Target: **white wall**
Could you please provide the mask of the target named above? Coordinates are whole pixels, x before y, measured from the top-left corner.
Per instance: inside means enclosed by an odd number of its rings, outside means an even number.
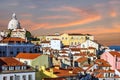
[[[100,45],[95,42],[90,40],[86,40],[86,42],[82,43],[81,44],[81,48],[85,48],[92,47],[96,48],[98,51],[99,46]]]
[[[21,59],[16,58],[17,60],[23,63],[25,63],[26,60],[28,66],[29,64],[31,67],[31,64],[32,60],[30,59],[25,59],[19,58]]]
[[[7,80],[10,80],[10,76],[13,76],[13,80],[16,80],[15,78],[17,77],[15,76],[20,76],[20,80],[23,80],[23,75],[27,76],[26,77],[26,80],[29,80],[28,77],[30,75],[32,75],[32,79],[31,80],[35,80],[35,72],[19,72],[21,73],[17,72],[19,73],[14,73],[2,74],[1,72],[0,76],[0,80],[3,80],[4,75],[6,78],[7,76]]]
[[[50,42],[52,50],[53,49],[61,50],[61,47],[62,45],[60,40],[51,40]]]

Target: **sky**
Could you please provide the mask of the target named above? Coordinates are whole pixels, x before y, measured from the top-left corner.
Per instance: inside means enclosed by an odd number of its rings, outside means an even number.
[[[21,24],[21,27],[26,29],[30,31],[32,34],[36,36],[48,34],[54,34],[55,32],[64,33],[74,33],[91,34],[95,36],[95,40],[104,45],[120,45],[120,0],[0,0],[0,30],[1,30],[7,29],[8,24],[11,19],[12,14],[15,13],[16,13],[17,18]]]

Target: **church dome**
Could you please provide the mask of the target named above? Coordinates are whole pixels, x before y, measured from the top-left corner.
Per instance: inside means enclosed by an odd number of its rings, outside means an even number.
[[[17,14],[13,13],[12,18],[9,22],[8,27],[8,29],[12,29],[10,30],[16,29],[20,29],[21,28],[20,25],[19,21],[17,20],[16,15]]]

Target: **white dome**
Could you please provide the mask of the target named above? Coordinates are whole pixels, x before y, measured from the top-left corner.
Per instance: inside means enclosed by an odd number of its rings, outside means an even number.
[[[8,27],[8,29],[19,29],[20,28],[20,24],[16,17],[15,12],[12,16],[12,18],[9,22]]]

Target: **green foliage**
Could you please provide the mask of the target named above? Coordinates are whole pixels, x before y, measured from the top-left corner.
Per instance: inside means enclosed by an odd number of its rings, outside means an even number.
[[[27,38],[31,38],[32,36],[30,32],[28,31],[26,31],[26,36]]]
[[[9,30],[8,33],[7,37],[11,37],[11,34],[12,30]]]

